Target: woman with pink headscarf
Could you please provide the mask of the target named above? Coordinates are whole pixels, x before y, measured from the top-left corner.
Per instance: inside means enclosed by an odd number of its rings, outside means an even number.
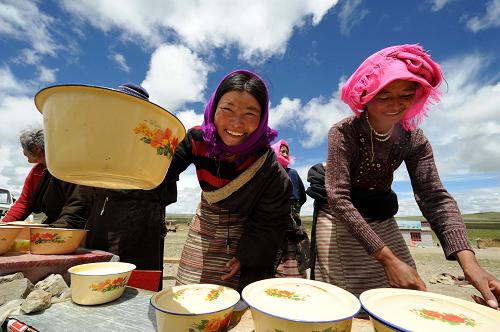
[[[290,163],[295,159],[290,155],[289,144],[282,139],[271,146],[274,151],[279,163],[285,170],[292,184],[292,192],[290,198],[290,206],[291,206],[289,227],[286,232],[284,241],[278,258],[276,272],[276,277],[286,277],[307,278],[306,270],[309,268],[310,246],[308,238],[305,229],[302,225],[300,215],[301,206],[305,203],[307,199],[303,183],[299,175],[295,169],[289,167]]]
[[[500,281],[480,267],[468,240],[467,231],[456,202],[442,185],[436,167],[431,146],[422,130],[418,128],[430,105],[438,102],[441,94],[438,89],[443,79],[440,67],[420,45],[399,45],[380,50],[366,59],[343,86],[341,98],[356,114],[337,123],[329,131],[325,183],[328,200],[332,215],[327,219],[318,217],[317,232],[317,255],[315,269],[316,279],[332,283],[344,288],[357,295],[368,289],[383,287],[393,287],[426,290],[425,284],[416,271],[415,264],[403,239],[394,217],[398,209],[397,196],[391,189],[394,171],[404,162],[408,171],[416,200],[423,215],[429,222],[440,242],[447,260],[458,260],[468,281],[479,290],[483,298],[474,295],[475,301],[497,308],[500,295]]]

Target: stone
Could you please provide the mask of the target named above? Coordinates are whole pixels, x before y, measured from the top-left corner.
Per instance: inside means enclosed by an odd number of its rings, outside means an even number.
[[[58,296],[64,292],[65,290],[69,288],[63,278],[60,274],[52,274],[45,278],[46,279],[40,281],[35,285],[35,289],[40,289],[49,292],[53,296]]]
[[[14,279],[11,281],[0,284],[0,306],[7,302],[11,300],[20,299],[25,299],[34,287],[30,280],[26,278],[20,279]]]
[[[43,290],[39,289],[35,289],[26,298],[21,305],[21,310],[26,313],[30,313],[40,311],[46,309],[51,306],[51,302],[52,294]]]
[[[5,283],[10,282],[17,279],[23,279],[24,277],[23,273],[21,272],[16,272],[18,273],[2,276],[0,276],[0,284],[1,284]]]

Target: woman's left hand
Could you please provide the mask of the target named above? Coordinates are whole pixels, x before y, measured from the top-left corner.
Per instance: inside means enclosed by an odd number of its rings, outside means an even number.
[[[221,275],[221,280],[225,281],[231,278],[239,272],[241,268],[241,264],[237,258],[233,257],[226,264],[226,268],[225,266],[224,271],[229,273],[222,276]]]
[[[475,258],[475,256],[470,250],[464,250],[457,253],[457,258],[464,272],[464,274],[468,282],[474,286],[481,294],[483,298],[473,295],[472,297],[475,302],[491,307],[498,310],[499,309],[500,293],[500,281],[481,267]]]

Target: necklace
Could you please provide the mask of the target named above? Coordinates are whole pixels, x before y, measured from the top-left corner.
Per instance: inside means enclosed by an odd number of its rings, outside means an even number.
[[[384,142],[388,140],[391,136],[394,127],[392,127],[385,133],[380,133],[375,130],[372,126],[369,120],[368,113],[369,112],[365,112],[368,125],[371,130],[375,135],[375,139],[381,142]]]

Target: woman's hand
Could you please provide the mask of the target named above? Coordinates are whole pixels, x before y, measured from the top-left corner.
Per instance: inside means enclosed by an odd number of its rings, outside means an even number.
[[[220,277],[224,281],[229,279],[238,273],[241,268],[241,264],[237,258],[233,257],[226,264],[226,268],[225,266],[224,271],[228,273]]]
[[[427,290],[425,284],[420,277],[416,270],[401,260],[395,255],[392,252],[387,246],[385,246],[374,254],[374,256],[383,266],[390,286],[394,288],[401,288],[425,291]]]
[[[475,302],[491,307],[498,310],[499,309],[500,293],[500,281],[482,268],[477,261],[473,252],[468,250],[464,250],[456,253],[456,256],[464,272],[464,274],[468,282],[472,285],[481,293],[482,297],[474,295],[472,297]]]

